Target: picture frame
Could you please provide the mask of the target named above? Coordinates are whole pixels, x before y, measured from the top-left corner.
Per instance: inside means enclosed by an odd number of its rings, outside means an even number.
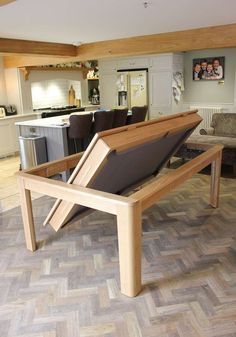
[[[215,57],[209,57],[197,58],[193,59],[192,67],[192,77],[194,81],[204,81],[215,80],[219,81],[220,80],[224,80],[225,72],[225,57],[223,56],[217,56]]]

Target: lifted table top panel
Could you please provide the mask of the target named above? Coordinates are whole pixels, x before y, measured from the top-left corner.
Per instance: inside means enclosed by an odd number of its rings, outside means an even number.
[[[189,136],[197,125],[202,121],[201,117],[197,115],[196,111],[189,112],[172,115],[162,118],[106,131],[96,135],[75,169],[68,182],[68,183],[113,193],[120,193],[135,184],[154,174],[158,173]],[[80,206],[63,200],[57,200],[54,206],[46,219],[45,224],[49,222],[56,231],[72,218],[75,214],[84,209]]]

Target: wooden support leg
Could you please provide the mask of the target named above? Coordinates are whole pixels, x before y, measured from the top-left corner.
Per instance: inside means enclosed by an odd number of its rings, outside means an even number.
[[[119,211],[117,216],[118,236],[119,254],[120,276],[121,293],[127,296],[132,297],[136,296],[141,290],[141,208],[139,203],[137,203],[132,206],[119,206]]]
[[[212,207],[216,208],[218,207],[219,199],[220,178],[221,174],[221,164],[222,152],[220,152],[220,153],[217,157],[211,164],[211,186],[210,199],[210,203]]]
[[[24,188],[24,183],[23,179],[19,178],[20,199],[21,204],[21,208],[23,221],[25,237],[27,249],[34,251],[36,250],[36,241],[34,224],[32,208],[31,194],[30,191]]]

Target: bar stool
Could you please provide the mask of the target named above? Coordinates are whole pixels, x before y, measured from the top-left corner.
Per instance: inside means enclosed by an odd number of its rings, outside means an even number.
[[[86,141],[91,133],[92,128],[93,114],[89,113],[90,114],[72,115],[69,118],[69,120],[70,126],[68,130],[68,136],[69,138],[74,140],[75,152],[79,152],[78,150],[82,151],[86,149]],[[80,146],[78,149],[78,139],[80,142]]]
[[[132,124],[144,121],[145,120],[148,109],[149,108],[145,105],[146,106],[136,106],[132,107],[132,115],[127,118],[127,124]]]
[[[114,128],[120,127],[126,125],[127,116],[128,112],[128,109],[114,109],[113,127]]]
[[[108,111],[96,111],[94,114],[94,119],[93,132],[94,134],[101,131],[107,130],[112,128],[113,124],[114,111],[112,110]]]

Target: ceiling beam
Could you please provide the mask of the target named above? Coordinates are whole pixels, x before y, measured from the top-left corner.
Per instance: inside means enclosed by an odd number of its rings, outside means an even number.
[[[70,45],[51,44],[59,46],[66,46],[66,51],[62,47],[60,56],[68,56],[68,58],[61,59],[61,62],[82,61],[96,59],[116,57],[163,53],[170,52],[177,52],[208,49],[236,47],[236,24],[225,25],[173,32],[142,36],[113,40],[85,44],[78,47]],[[18,57],[14,56],[5,56],[4,61],[6,67],[18,67],[30,65],[39,65],[60,63],[60,59],[54,57],[59,55],[54,51],[49,54],[49,48],[40,48],[41,44],[51,45],[50,43],[30,42],[34,44],[39,44],[39,48],[41,52],[42,56],[49,55],[54,56],[49,59],[38,57],[32,54],[40,54],[35,50],[30,52],[30,47],[26,50],[22,44],[21,49],[22,53],[30,55]],[[0,53],[1,51],[1,39],[0,40]],[[64,50],[65,55],[62,55],[62,50]],[[75,56],[76,53],[76,57],[69,58],[69,56]],[[7,47],[5,51],[7,54]],[[24,42],[29,43],[29,41]]]
[[[68,44],[55,43],[45,42],[32,41],[13,39],[0,38],[0,53],[21,54],[39,55],[58,56],[76,56],[77,51],[75,46]]]
[[[86,60],[125,56],[175,52],[219,48],[236,47],[236,24],[226,25],[218,26],[196,29],[150,35],[113,40],[99,42],[86,44],[77,47],[77,55],[80,61]]]
[[[8,55],[3,57],[4,61],[4,67],[7,68],[15,68],[29,66],[35,66],[50,65],[64,63],[70,62],[79,61],[78,57],[62,57],[54,56],[56,57],[42,56],[21,55],[14,55],[10,56]]]
[[[4,6],[10,3],[11,2],[17,1],[15,0],[0,0],[0,6]]]
[[[0,6],[3,6],[10,3],[16,1],[14,0],[0,0]]]

